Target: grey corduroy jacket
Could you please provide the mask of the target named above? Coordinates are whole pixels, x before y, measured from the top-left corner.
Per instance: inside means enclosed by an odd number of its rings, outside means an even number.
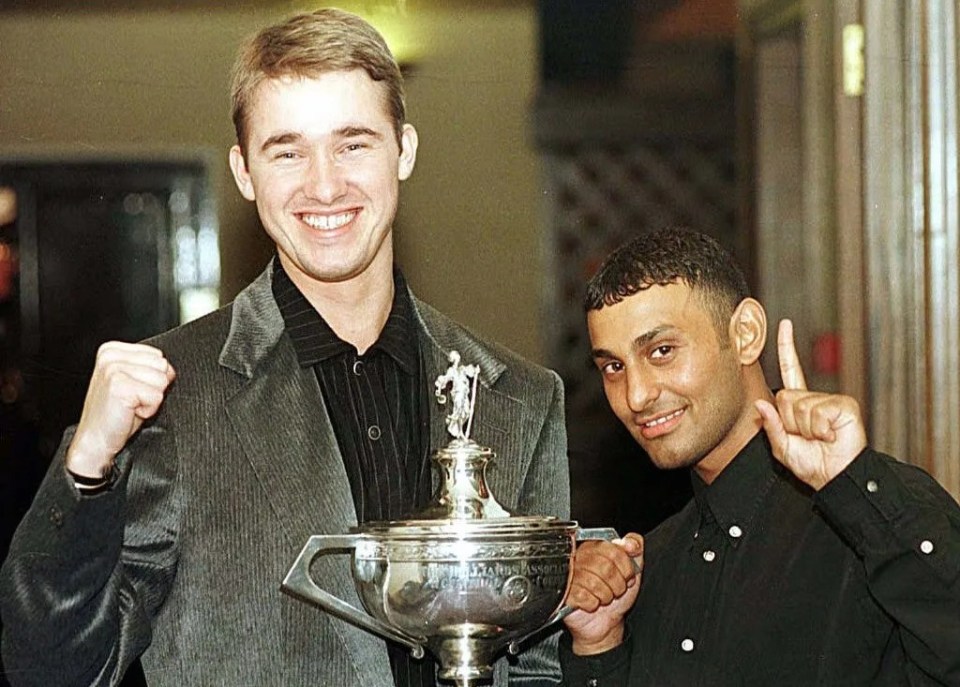
[[[117,459],[121,477],[111,492],[82,498],[63,470],[63,455],[71,437],[69,430],[33,505],[18,530],[0,576],[3,659],[12,685],[113,685],[138,655],[150,686],[387,686],[393,683],[383,640],[280,592],[280,582],[310,534],[344,533],[357,522],[348,480],[314,371],[300,368],[271,292],[269,266],[231,305],[150,341],[167,355],[178,374],[156,418],[144,427]],[[503,505],[516,513],[569,516],[569,482],[560,378],[497,345],[484,342],[427,305],[415,300],[428,380],[448,367],[447,354],[453,348],[482,369],[473,438],[498,452],[497,464],[488,471],[491,489]],[[498,662],[495,685],[538,685],[560,682],[553,637],[529,649],[517,663]],[[359,607],[346,555],[317,558],[312,571],[325,589]],[[441,408],[433,404],[431,451],[447,443]]]

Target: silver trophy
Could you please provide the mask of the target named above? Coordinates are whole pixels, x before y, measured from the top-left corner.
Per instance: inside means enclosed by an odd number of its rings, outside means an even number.
[[[448,370],[436,380],[435,391],[440,404],[450,404],[445,423],[453,439],[433,456],[441,474],[440,487],[430,506],[410,520],[364,523],[344,535],[317,535],[310,537],[282,583],[282,589],[364,629],[406,645],[418,659],[428,648],[439,664],[439,678],[466,687],[492,679],[494,661],[503,650],[518,654],[523,641],[573,610],[562,606],[570,581],[572,557],[577,539],[617,537],[611,529],[580,530],[576,522],[547,517],[511,516],[490,493],[485,478],[486,467],[496,454],[470,439],[479,370],[476,365],[462,365],[459,353],[450,351]],[[320,588],[310,576],[310,565],[318,555],[352,552],[352,574],[364,612]]]

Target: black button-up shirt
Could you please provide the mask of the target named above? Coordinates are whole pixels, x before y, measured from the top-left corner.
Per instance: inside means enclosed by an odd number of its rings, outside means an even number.
[[[400,270],[394,270],[394,299],[388,319],[376,342],[362,356],[354,346],[340,339],[307,300],[275,259],[272,289],[300,365],[315,370],[349,480],[359,522],[400,519],[411,515],[429,502],[431,487],[429,460],[429,400],[423,390],[425,378],[413,303]],[[426,687],[435,685],[435,663],[429,658],[414,661],[406,648],[388,641],[388,651],[397,687]]]
[[[773,458],[764,432],[759,433],[709,487],[694,474],[694,500],[647,537],[640,596],[628,617],[626,642],[610,652],[590,657],[573,656],[568,636],[560,643],[566,683],[579,687],[765,685],[806,687],[816,685],[960,685],[960,507],[926,473],[867,449],[844,472],[815,495]]]

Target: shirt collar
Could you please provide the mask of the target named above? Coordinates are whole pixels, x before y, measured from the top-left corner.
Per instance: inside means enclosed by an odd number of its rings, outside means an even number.
[[[700,514],[701,524],[715,519],[721,530],[730,534],[732,543],[736,545],[743,535],[751,530],[760,505],[778,478],[781,467],[772,454],[766,434],[761,429],[709,486],[695,472],[691,472],[695,502]]]
[[[356,348],[338,336],[291,280],[282,266],[279,259],[275,259],[272,286],[273,294],[284,321],[285,331],[289,335],[301,367],[309,367],[326,360],[347,353],[356,353]],[[388,354],[406,374],[417,374],[419,349],[412,298],[400,269],[394,267],[394,297],[389,316],[377,340],[364,355],[369,355],[379,352]]]

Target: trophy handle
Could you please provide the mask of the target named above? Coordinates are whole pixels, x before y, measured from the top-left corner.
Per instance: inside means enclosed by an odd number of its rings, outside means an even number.
[[[420,660],[424,655],[424,648],[419,639],[402,633],[319,587],[310,576],[310,565],[317,556],[343,552],[354,549],[360,535],[315,535],[310,537],[282,583],[281,588],[288,593],[302,600],[315,605],[336,616],[375,634],[395,641],[409,648],[413,657]]]
[[[521,644],[532,636],[540,633],[543,629],[564,618],[577,609],[573,606],[565,605],[560,608],[546,621],[542,627],[524,636],[514,640],[509,643],[507,650],[512,656],[521,653]],[[578,528],[575,538],[577,542],[595,540],[611,541],[620,537],[615,528],[597,527],[599,528]],[[634,560],[634,567],[637,572],[641,570]]]

